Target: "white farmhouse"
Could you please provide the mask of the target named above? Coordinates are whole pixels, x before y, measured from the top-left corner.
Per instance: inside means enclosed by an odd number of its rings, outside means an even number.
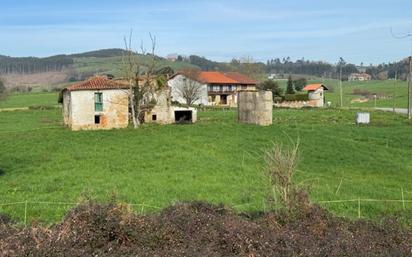
[[[74,130],[88,130],[103,129],[124,128],[128,126],[128,86],[122,83],[117,82],[101,76],[98,76],[83,82],[78,83],[65,88],[62,92],[63,96],[63,110],[64,124]]]
[[[190,75],[183,73],[177,73],[168,80],[168,84],[171,89],[172,100],[185,105],[186,101],[179,92],[179,87],[189,82],[194,84],[200,87],[199,98],[194,104],[201,105],[212,105],[236,107],[237,105],[237,92],[244,90],[255,90],[256,88],[257,82],[240,73],[234,72],[229,72],[225,73],[221,72],[199,72],[194,75]]]

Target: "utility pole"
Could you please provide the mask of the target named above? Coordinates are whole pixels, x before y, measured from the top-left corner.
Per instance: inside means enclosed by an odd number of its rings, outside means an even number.
[[[408,83],[408,119],[411,119],[412,115],[412,109],[411,111],[412,105],[412,95],[411,97],[412,89],[412,56],[410,56],[409,59],[409,66]]]
[[[395,74],[394,88],[393,95],[393,113],[395,113],[396,107],[396,87],[397,81],[398,71],[396,71]]]
[[[339,77],[340,83],[339,81],[340,89],[340,107],[343,107],[343,96],[342,81],[342,62],[340,65],[340,77],[339,75],[340,79]]]

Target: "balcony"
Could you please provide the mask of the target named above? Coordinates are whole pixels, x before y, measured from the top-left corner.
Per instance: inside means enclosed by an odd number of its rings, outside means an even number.
[[[208,94],[211,95],[228,95],[235,94],[236,92],[236,90],[208,90]]]

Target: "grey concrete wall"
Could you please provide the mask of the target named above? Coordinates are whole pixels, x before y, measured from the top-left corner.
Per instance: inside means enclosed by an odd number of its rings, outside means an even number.
[[[239,91],[238,94],[238,121],[241,123],[255,124],[265,126],[270,126],[273,122],[273,116],[272,118],[273,110],[273,99],[272,92],[268,91]]]

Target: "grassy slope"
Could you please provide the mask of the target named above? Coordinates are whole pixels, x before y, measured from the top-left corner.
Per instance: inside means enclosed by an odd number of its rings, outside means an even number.
[[[74,61],[75,61],[74,68],[80,73],[108,73],[112,74],[116,76],[122,76],[122,57],[120,56],[118,57],[114,57],[98,58],[94,57],[80,58],[75,58]],[[172,62],[167,60],[157,61],[156,66],[157,68],[161,68],[167,66],[171,67],[176,71],[185,68],[196,67],[189,64],[180,62]],[[140,57],[139,61],[144,64],[149,63],[150,60],[146,57]]]
[[[60,110],[36,111],[0,112],[0,170],[0,202],[23,201],[77,201],[84,194],[106,201],[113,192],[123,201],[141,203],[162,207],[178,200],[190,200],[199,199],[236,206],[240,210],[261,210],[265,208],[265,186],[261,176],[262,164],[262,153],[273,141],[288,144],[287,135],[293,138],[300,137],[302,158],[296,181],[311,185],[311,196],[314,201],[357,198],[400,199],[403,186],[406,199],[412,199],[412,161],[410,157],[412,146],[411,124],[400,116],[377,112],[372,114],[372,125],[368,127],[358,127],[353,124],[354,111],[323,110],[275,110],[274,115],[274,126],[260,127],[236,124],[236,112],[201,112],[199,123],[192,126],[145,126],[138,130],[131,129],[108,131],[94,131],[72,132],[61,127]],[[68,207],[36,205],[29,207],[28,217],[49,221],[56,221]],[[363,203],[362,216],[371,217],[401,209],[401,204],[371,204]],[[334,203],[328,207],[337,213],[353,217],[357,215],[357,203],[343,205]],[[24,211],[23,205],[2,208],[4,211],[22,219]],[[340,192],[335,193],[342,178]],[[412,204],[408,204],[406,208],[412,208]]]

